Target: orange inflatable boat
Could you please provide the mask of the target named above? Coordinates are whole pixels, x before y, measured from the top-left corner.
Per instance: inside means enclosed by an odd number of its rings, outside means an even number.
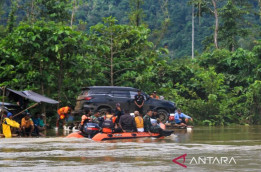
[[[80,130],[79,132],[72,133],[65,137],[68,138],[86,138],[82,135],[81,134]]]
[[[163,135],[158,133],[153,133],[149,134],[148,132],[135,132],[117,133],[99,133],[97,134],[93,137],[91,138],[95,141],[113,140],[116,139],[131,139],[136,138],[153,137],[158,138],[171,135],[174,132],[172,131],[165,131]],[[86,138],[80,133],[82,132],[79,132],[75,133],[71,133],[71,134],[66,137],[68,138]]]
[[[112,140],[117,139],[130,139],[135,138],[152,137],[160,137],[162,136],[158,133],[151,133],[151,135],[147,132],[128,132],[126,133],[109,133],[111,134],[103,133],[99,133],[95,135],[92,139],[95,141],[97,141]]]

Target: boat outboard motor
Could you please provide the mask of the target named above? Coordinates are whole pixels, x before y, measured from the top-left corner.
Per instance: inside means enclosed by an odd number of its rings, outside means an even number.
[[[82,134],[86,137],[91,138],[98,133],[99,133],[100,129],[99,125],[95,123],[85,123],[83,127]]]
[[[104,122],[104,117],[98,117],[99,125],[99,127],[101,127],[103,122]]]

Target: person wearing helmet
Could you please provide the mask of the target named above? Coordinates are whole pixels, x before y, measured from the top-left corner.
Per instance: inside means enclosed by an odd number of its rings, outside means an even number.
[[[62,128],[65,124],[65,119],[68,118],[68,117],[71,112],[71,108],[68,106],[64,106],[66,107],[63,107],[59,109],[58,108],[57,114],[58,112],[58,117],[56,123],[56,127],[59,128],[59,122],[62,121]]]
[[[151,95],[150,97],[155,99],[159,99],[159,96],[158,96],[156,91],[154,91]]]
[[[5,137],[6,138],[11,138],[12,136],[11,129],[10,127],[20,128],[20,124],[15,121],[11,119],[13,114],[9,112],[7,113],[5,110],[3,117],[4,117],[2,125],[2,130]]]

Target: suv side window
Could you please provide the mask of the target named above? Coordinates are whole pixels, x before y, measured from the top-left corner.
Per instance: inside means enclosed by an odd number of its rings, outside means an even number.
[[[80,95],[88,96],[86,95],[88,95],[88,91],[90,90],[85,90],[81,92]]]
[[[131,99],[134,99],[136,94],[137,94],[137,92],[131,91],[130,92]]]
[[[111,91],[112,96],[118,98],[130,98],[130,96],[129,91]]]
[[[107,89],[91,89],[89,92],[90,95],[105,95],[109,94],[109,90]]]

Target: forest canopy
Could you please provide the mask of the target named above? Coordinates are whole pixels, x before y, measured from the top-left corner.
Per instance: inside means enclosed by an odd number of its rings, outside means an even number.
[[[204,125],[227,125],[232,123],[243,124],[260,124],[261,114],[261,76],[260,72],[261,52],[260,26],[261,18],[261,4],[260,0],[243,1],[239,0],[190,0],[181,1],[155,0],[148,1],[140,0],[124,0],[118,1],[96,0],[90,1],[80,0],[0,0],[0,86],[7,86],[17,90],[30,89],[58,100],[63,104],[75,104],[76,97],[82,87],[96,85],[108,85],[129,86],[139,88],[149,93],[155,90],[167,99],[175,102],[179,108],[194,118],[196,123]]]

